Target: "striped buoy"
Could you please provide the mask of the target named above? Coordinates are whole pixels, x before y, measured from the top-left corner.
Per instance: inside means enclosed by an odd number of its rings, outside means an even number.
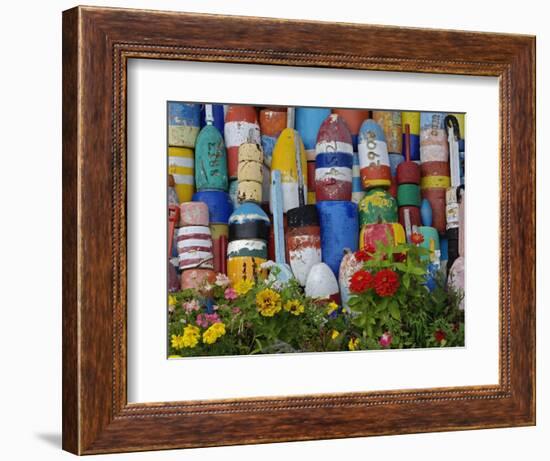
[[[400,111],[372,111],[372,119],[379,124],[383,129],[387,145],[388,154],[398,154],[402,159],[402,117]]]
[[[368,119],[362,123],[359,135],[358,148],[361,178],[363,186],[366,189],[380,186],[388,188],[391,184],[391,173],[387,146],[384,133],[381,127],[374,120]]]
[[[391,245],[396,246],[406,242],[406,238],[405,231],[402,225],[398,223],[382,223],[378,224],[368,224],[362,227],[359,238],[360,242],[360,249],[372,247],[376,248],[376,244],[379,242],[385,245]]]
[[[207,125],[207,121],[210,121],[213,126],[217,128],[220,133],[224,133],[224,125],[225,121],[224,108],[223,104],[205,104],[201,106],[201,128]]]
[[[420,207],[421,203],[421,199],[420,188],[417,184],[399,184],[397,192],[397,201],[399,207],[407,206]]]
[[[438,112],[422,112],[420,116],[420,158],[422,163],[434,161],[448,161],[449,152],[448,149],[447,134],[444,125],[445,114]]]
[[[421,180],[420,184],[422,189],[442,187],[447,189],[451,184],[451,179],[449,175],[449,162],[443,161],[430,161],[421,163]]]
[[[194,154],[192,149],[177,147],[168,147],[168,173],[174,178],[174,187],[180,203],[190,201],[194,191]]]
[[[299,133],[303,141],[307,162],[307,204],[315,204],[315,162],[316,152],[315,150],[319,129],[324,120],[330,115],[331,110],[327,108],[311,108],[299,107],[295,109],[295,128]]]
[[[195,185],[197,190],[213,189],[227,191],[228,189],[228,180],[226,151],[222,135],[217,128],[208,121],[208,124],[202,128],[197,138],[195,150]]]
[[[295,208],[299,206],[298,178],[296,156],[296,145],[300,150],[301,164],[301,168],[304,184],[307,184],[307,168],[306,157],[304,147],[298,133],[293,128],[285,128],[280,134],[273,151],[272,168],[281,171],[283,198],[283,210],[285,213],[290,209]],[[303,192],[304,201],[307,201],[307,187],[304,187],[304,194]]]
[[[227,192],[214,190],[199,191],[193,195],[193,201],[206,203],[208,208],[209,216],[209,224],[212,240],[214,272],[226,273],[226,260],[228,236],[228,221],[230,216],[233,211],[233,204]]]
[[[239,147],[238,154],[239,158],[238,171],[238,187],[237,198],[240,204],[247,201],[258,203],[262,203],[263,173],[263,153],[259,144],[245,143]]]
[[[259,123],[261,131],[261,141],[264,157],[264,162],[266,166],[271,167],[273,149],[278,137],[282,130],[286,128],[287,124],[287,109],[282,107],[268,107],[260,110]]]
[[[168,102],[168,142],[169,146],[194,148],[196,139],[200,128],[200,112],[201,108],[199,104],[187,104],[179,102]]]
[[[361,181],[359,160],[359,156],[357,152],[353,152],[352,177],[352,201],[358,204],[365,195],[365,191]]]
[[[420,161],[420,112],[401,112],[402,120],[402,133],[403,138],[402,145],[402,152],[405,157],[405,139],[406,135],[405,128],[408,124],[410,128],[410,161]]]
[[[352,154],[353,152],[353,144],[351,134],[343,118],[336,114],[331,114],[324,120],[319,129],[316,144],[316,155],[323,153],[333,153],[338,152]]]
[[[177,246],[180,270],[194,268],[213,269],[213,260],[211,234],[208,225],[208,209],[206,204],[202,202],[185,202],[180,205],[180,226],[177,233]]]
[[[261,142],[260,131],[255,106],[237,105],[229,105],[225,117],[224,135],[227,152],[229,179],[236,179],[238,174],[238,152],[240,145],[245,143],[260,144]]]
[[[305,295],[314,299],[319,299],[324,298],[329,299],[339,304],[341,300],[340,297],[338,283],[334,274],[330,267],[322,262],[314,265],[311,269],[307,278],[305,289]]]
[[[339,267],[346,248],[352,251],[356,251],[358,246],[359,221],[357,204],[349,201],[324,201],[316,203],[319,218],[321,233],[321,245],[322,261],[328,265],[336,276],[338,276]]]
[[[267,260],[267,243],[269,236],[270,221],[268,217],[258,204],[250,202],[243,202],[232,214],[229,219],[229,236],[227,270],[227,274],[233,284],[241,280],[251,280],[255,281],[258,277],[264,275],[264,271],[260,268],[261,264]]]
[[[397,222],[398,214],[397,203],[396,199],[391,196],[388,191],[381,188],[376,188],[368,191],[359,204],[359,218],[361,227],[368,224]]]
[[[307,277],[312,267],[316,264],[322,261],[321,254],[321,239],[319,221],[316,205],[306,205],[304,206],[292,209],[287,212],[287,223],[286,243],[288,248],[289,260],[290,266],[295,277],[303,287],[306,283]]]
[[[319,153],[316,158],[315,181],[315,185],[316,201],[338,200],[343,201],[347,201],[351,200],[352,188],[352,174],[353,154],[341,152],[336,152],[332,153]]]
[[[351,295],[350,288],[350,280],[353,275],[363,267],[363,263],[357,260],[354,252],[346,250],[339,269],[339,284],[342,303],[343,307],[349,307],[348,302]]]

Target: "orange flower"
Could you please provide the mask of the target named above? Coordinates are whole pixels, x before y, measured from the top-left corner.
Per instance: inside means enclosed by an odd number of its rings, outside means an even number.
[[[424,236],[421,234],[417,232],[413,232],[411,235],[411,242],[414,244],[418,245],[424,242]]]

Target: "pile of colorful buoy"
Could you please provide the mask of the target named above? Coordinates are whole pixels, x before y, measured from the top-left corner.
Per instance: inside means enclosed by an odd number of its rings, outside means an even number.
[[[350,109],[266,107],[168,102],[168,136],[169,278],[171,291],[197,286],[219,273],[227,274],[232,283],[268,276],[265,263],[271,258],[280,269],[278,277],[282,281],[294,276],[310,297],[329,297],[345,307],[349,296],[349,279],[361,266],[352,256],[355,250],[375,248],[378,242],[393,245],[411,241],[411,234],[423,235],[422,245],[429,250],[428,288],[432,287],[436,272],[449,272],[449,283],[462,288],[464,273],[464,114],[430,113]]]

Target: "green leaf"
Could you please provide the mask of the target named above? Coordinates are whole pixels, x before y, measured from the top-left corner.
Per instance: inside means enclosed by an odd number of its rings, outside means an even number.
[[[397,303],[393,302],[389,304],[389,311],[392,317],[396,320],[400,321],[401,319],[400,311],[398,306]]]

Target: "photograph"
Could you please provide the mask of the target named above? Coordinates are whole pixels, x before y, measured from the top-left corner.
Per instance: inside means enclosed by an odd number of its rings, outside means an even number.
[[[228,104],[188,101],[166,101],[167,175],[167,357],[174,360],[187,357],[320,352],[340,352],[465,346],[464,228],[465,212],[465,112],[401,111],[371,108],[298,107]]]

